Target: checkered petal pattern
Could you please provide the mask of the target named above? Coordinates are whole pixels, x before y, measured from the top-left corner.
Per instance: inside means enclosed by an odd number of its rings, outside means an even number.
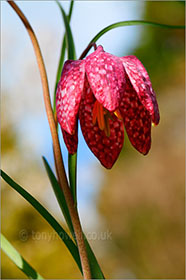
[[[85,140],[88,146],[104,167],[111,168],[117,159],[121,151],[124,140],[124,125],[131,144],[141,153],[145,155],[149,152],[151,145],[151,127],[153,122],[156,126],[160,119],[158,106],[155,94],[148,74],[145,68],[139,60],[134,56],[117,57],[104,51],[102,46],[98,46],[96,50],[84,59],[75,61],[69,60],[65,62],[60,81],[59,81],[56,94],[56,108],[58,121],[61,127],[65,143],[70,154],[76,153],[78,142],[78,135],[77,131],[78,125],[78,118],[80,121],[81,129]]]

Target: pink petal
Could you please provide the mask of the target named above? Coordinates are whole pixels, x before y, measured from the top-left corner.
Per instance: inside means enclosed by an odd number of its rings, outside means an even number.
[[[119,108],[120,112],[123,117],[125,127],[129,138],[131,143],[137,150],[143,154],[147,154],[151,146],[151,118],[150,114],[145,108],[140,101],[129,79],[127,79],[126,91],[123,95],[121,103]]]
[[[76,153],[77,151],[78,139],[78,137],[77,128],[74,134],[72,135],[67,132],[63,129],[62,130],[63,138],[69,153],[72,154]]]
[[[88,83],[85,80],[85,85],[84,92],[80,106],[79,115],[81,127],[82,132],[86,142],[89,147],[94,154],[100,161],[103,166],[109,169],[113,166],[122,148],[124,139],[124,135],[123,122],[119,120],[115,117],[113,113],[111,113],[113,120],[109,119],[110,131],[110,137],[106,136],[104,131],[100,130],[97,123],[93,126],[93,118],[92,111],[96,100]]]
[[[153,123],[157,125],[159,123],[159,119],[160,119],[158,106],[155,93],[153,90],[151,82],[148,74],[142,63],[135,56],[131,55],[132,56],[128,56],[122,57],[120,58],[123,63],[124,66],[131,83],[135,90],[141,102],[150,113],[151,114]]]
[[[84,61],[75,61],[69,60],[65,62],[62,73],[61,78],[58,84],[56,95],[56,105],[57,115],[58,121],[63,129],[67,132],[71,134],[75,132],[77,117],[77,113],[78,113],[81,96],[83,90],[85,70],[84,67]]]
[[[125,72],[122,64],[119,58],[115,56],[108,53],[104,52],[102,47],[99,45],[95,52],[89,55],[85,60],[85,69],[89,83],[94,94],[96,98],[106,109],[110,111],[114,111],[118,107],[120,98],[120,94],[125,90]]]

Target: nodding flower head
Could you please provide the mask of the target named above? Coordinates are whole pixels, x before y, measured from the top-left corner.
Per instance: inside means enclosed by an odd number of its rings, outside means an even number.
[[[56,98],[57,118],[62,130],[65,143],[70,154],[74,154],[77,150],[78,138],[77,132],[78,122],[78,118],[80,121],[81,129],[86,142],[89,147],[94,154],[106,168],[111,168],[115,162],[122,148],[124,140],[124,126],[132,145],[142,154],[147,154],[151,145],[151,127],[152,123],[156,125],[159,123],[159,112],[155,94],[152,87],[147,71],[139,60],[134,56],[117,57],[104,51],[102,46],[98,46],[96,50],[84,59],[75,61],[69,60],[65,62],[60,80],[57,89]]]

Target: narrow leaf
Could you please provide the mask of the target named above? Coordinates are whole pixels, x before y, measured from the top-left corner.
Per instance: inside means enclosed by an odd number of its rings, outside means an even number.
[[[2,233],[1,236],[1,248],[5,253],[14,263],[28,278],[33,279],[43,279],[43,277],[27,262],[19,253],[11,244],[5,237]]]
[[[118,27],[128,26],[145,25],[149,25],[157,27],[166,28],[179,29],[183,29],[186,27],[183,25],[177,25],[179,26],[165,24],[148,21],[140,20],[134,20],[130,21],[123,21],[115,23],[112,24],[108,26],[103,29],[93,37],[93,38],[88,45],[88,46],[95,42],[102,36],[109,31]],[[81,60],[84,56],[81,55]]]
[[[85,235],[84,234],[86,248],[91,270],[91,274],[93,279],[105,279],[100,267],[94,254],[87,240]],[[61,193],[61,189],[55,176],[53,172],[45,158],[43,156],[44,164],[45,162],[45,167],[47,167],[48,171],[51,170],[49,171],[51,172],[47,172],[52,185],[55,190],[56,196],[60,206],[62,213],[68,209],[66,202],[64,199],[63,195],[58,194],[59,190]],[[71,224],[72,224],[71,219],[69,213],[67,215],[67,212],[64,216],[66,221],[68,225]],[[71,225],[69,228],[73,237],[74,235],[75,237],[73,228]]]
[[[56,92],[58,83],[60,79],[61,74],[64,61],[65,56],[66,44],[66,33],[63,37],[62,43],[60,56],[57,72],[55,86],[54,92],[53,109],[55,115],[56,109]],[[71,0],[70,5],[68,16],[68,21],[70,22],[72,14],[74,3],[74,2],[75,1]]]
[[[4,180],[15,190],[31,204],[39,213],[52,227],[63,241],[66,246],[70,252],[77,264],[81,272],[82,272],[80,259],[78,249],[70,237],[62,227],[50,213],[30,194],[14,181],[4,172],[1,169],[1,175]]]
[[[105,278],[102,271],[94,254],[94,253],[91,248],[85,235],[84,235],[86,250],[87,248],[87,253],[90,265],[91,273],[93,279],[105,279]]]
[[[74,0],[71,0],[70,2],[70,6],[68,16],[69,23],[72,15],[72,13],[74,4]]]
[[[132,21],[123,21],[112,24],[106,27],[99,32],[90,42],[90,43],[95,42],[103,35],[110,30],[111,30],[118,27],[126,26],[143,25],[150,25],[158,27],[166,28],[179,29],[183,29],[186,27],[182,25],[177,26],[164,24],[148,21],[138,20],[134,20]]]
[[[69,152],[68,154],[68,166],[69,178],[69,182],[71,190],[73,197],[74,202],[74,206],[77,207],[77,199],[76,188],[77,186],[76,187],[77,182],[76,184],[77,178],[77,153],[76,153],[72,155]]]
[[[72,11],[73,7],[73,3],[71,2],[69,14],[69,16],[67,17],[63,8],[59,2],[60,1],[56,1],[61,11],[63,18],[66,30],[66,40],[62,48],[63,54],[63,62],[64,60],[64,56],[66,43],[67,41],[68,55],[68,59],[71,59],[76,60],[75,47],[72,34],[71,29],[69,24]],[[70,186],[72,193],[74,201],[75,206],[77,205],[76,192],[76,183],[77,163],[77,154],[72,155],[68,154],[68,162],[69,180]],[[57,85],[56,88],[57,90]]]
[[[74,59],[76,59],[75,48],[74,42],[71,29],[69,24],[69,20],[62,6],[59,2],[60,1],[56,1],[56,2],[60,9],[63,17],[65,27],[66,31],[67,46],[68,52],[68,59],[76,60]]]
[[[74,232],[72,223],[68,208],[66,202],[62,189],[61,189],[55,176],[45,157],[42,157],[46,170],[52,186],[54,192],[58,202],[63,214],[69,228],[72,234]]]

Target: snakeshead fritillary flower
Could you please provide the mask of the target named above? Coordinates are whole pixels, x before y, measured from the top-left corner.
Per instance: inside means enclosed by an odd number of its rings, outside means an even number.
[[[102,46],[98,46],[96,50],[84,59],[75,61],[69,60],[65,63],[58,86],[56,96],[57,117],[61,127],[66,145],[69,153],[74,154],[77,149],[78,138],[77,133],[78,118],[79,118],[82,132],[86,142],[89,147],[94,154],[106,168],[111,168],[116,160],[122,148],[124,140],[124,126],[132,145],[140,152],[145,155],[149,151],[151,144],[151,124],[159,124],[159,112],[155,94],[152,87],[148,74],[141,62],[134,56],[117,57],[108,53],[104,52]]]

